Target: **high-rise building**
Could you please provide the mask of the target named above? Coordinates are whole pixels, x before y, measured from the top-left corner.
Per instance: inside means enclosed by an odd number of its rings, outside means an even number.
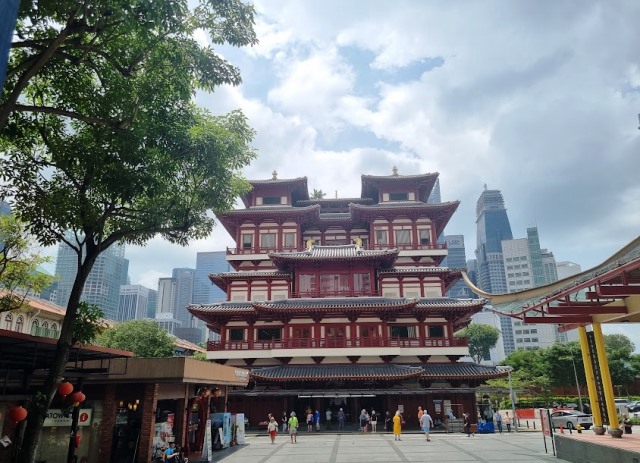
[[[466,263],[466,269],[467,275],[473,285],[477,287],[478,281],[477,259],[469,259]],[[475,293],[471,292],[470,297],[472,298],[476,298],[478,297]]]
[[[448,254],[442,264],[443,267],[447,267],[453,269],[466,269],[466,255],[464,239],[464,235],[445,235],[444,240],[447,246]],[[471,298],[472,293],[462,279],[456,282],[446,293],[447,297],[458,298]]]
[[[209,278],[209,274],[228,272],[232,270],[226,259],[226,251],[216,251],[214,252],[201,252],[197,253],[193,297],[193,304],[207,304],[225,300],[227,295],[220,288],[213,284]]]
[[[166,278],[159,278],[158,285],[157,302],[155,316],[154,318],[159,325],[171,334],[174,334],[176,329],[182,326],[181,322],[175,317],[175,311],[176,279],[168,277]]]
[[[477,239],[476,256],[478,275],[478,286],[483,290],[490,293],[499,294],[507,292],[505,273],[502,252],[502,241],[513,239],[512,233],[503,198],[500,190],[488,190],[485,184],[485,189],[479,197],[476,208]],[[516,348],[513,338],[513,329],[510,317],[500,316],[502,337],[506,356]]]
[[[582,272],[580,265],[569,261],[562,261],[556,263],[556,269],[558,281],[564,279]]]
[[[438,204],[442,202],[441,199],[441,195],[439,178],[438,178],[435,183],[432,191],[427,200],[428,205],[429,204]]]
[[[81,300],[97,306],[102,310],[106,319],[116,320],[118,316],[120,290],[125,264],[124,254],[125,250],[124,244],[117,243],[111,246],[99,255],[85,283]],[[73,284],[77,271],[77,256],[74,250],[64,243],[59,244],[56,265],[56,274],[59,278],[58,285],[55,295],[55,304],[66,308]]]
[[[150,299],[155,299],[157,296],[157,292],[142,285],[122,285],[120,288],[120,299],[118,315],[117,321],[126,321],[147,318],[148,308]]]
[[[527,228],[527,238],[504,240],[502,246],[505,271],[506,271],[507,292],[517,292],[548,284],[557,280],[557,276],[553,254],[546,250],[540,248],[539,235],[536,227]],[[524,324],[520,321],[512,319],[515,349],[536,349],[548,347],[559,339],[559,334],[556,325],[548,324]]]
[[[175,282],[174,309],[175,318],[180,321],[183,328],[192,327],[191,321],[193,316],[188,312],[187,307],[192,303],[194,286],[195,273],[195,269],[189,268],[175,268],[172,272],[172,277]]]

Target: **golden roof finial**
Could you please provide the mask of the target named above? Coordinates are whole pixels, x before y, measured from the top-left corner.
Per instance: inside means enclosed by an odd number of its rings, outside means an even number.
[[[272,180],[277,180],[277,176],[278,174],[276,170],[273,170],[272,175]]]
[[[398,170],[397,166],[394,165],[392,171],[392,175],[394,176],[398,176]]]

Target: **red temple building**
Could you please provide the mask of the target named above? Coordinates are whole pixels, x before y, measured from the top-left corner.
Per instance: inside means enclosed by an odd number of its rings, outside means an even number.
[[[219,215],[219,220],[235,240],[236,246],[227,250],[228,261],[236,271],[209,275],[212,282],[227,292],[226,302],[189,306],[191,313],[220,335],[221,340],[208,342],[207,358],[216,362],[250,369],[250,387],[231,390],[227,398],[229,411],[246,413],[252,424],[264,420],[267,414],[295,410],[300,417],[308,407],[322,411],[344,409],[350,421],[355,423],[362,408],[375,408],[378,413],[402,409],[412,417],[419,406],[426,407],[435,419],[451,411],[457,417],[476,410],[475,390],[484,380],[505,375],[501,370],[458,360],[468,354],[467,339],[454,337],[484,305],[484,300],[458,300],[442,296],[461,276],[461,271],[438,266],[447,255],[446,245],[436,241],[460,203],[456,202],[428,204],[438,173],[401,176],[394,167],[392,176],[362,176],[361,198],[310,199],[306,178],[278,179],[275,171],[271,180],[251,181],[253,189],[242,198],[245,208]]]

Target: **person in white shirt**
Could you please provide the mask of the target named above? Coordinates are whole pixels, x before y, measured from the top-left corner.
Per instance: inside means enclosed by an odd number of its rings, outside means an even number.
[[[430,434],[430,428],[433,427],[433,421],[431,417],[425,409],[420,419],[420,424],[425,434],[425,437],[426,441],[430,441],[429,432]]]
[[[276,435],[277,434],[278,424],[273,416],[271,416],[267,426],[267,428],[271,441],[272,444],[274,444]]]

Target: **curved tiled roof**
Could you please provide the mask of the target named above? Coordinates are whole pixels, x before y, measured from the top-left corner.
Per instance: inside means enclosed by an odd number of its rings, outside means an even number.
[[[250,302],[246,301],[238,302],[233,302],[226,301],[212,304],[191,304],[186,308],[194,315],[198,313],[205,314],[227,314],[250,313],[255,313],[255,310]]]
[[[254,302],[253,305],[256,309],[269,311],[274,310],[297,309],[329,310],[342,309],[365,308],[390,308],[395,310],[415,306],[418,301],[417,299],[405,298],[365,297],[347,297],[343,298],[298,298],[272,301],[258,302]]]
[[[482,299],[458,299],[443,297],[436,297],[432,298],[419,298],[416,307],[421,308],[469,308],[482,307],[487,302]]]
[[[283,261],[300,260],[305,260],[309,261],[316,260],[340,260],[363,259],[396,257],[399,253],[398,249],[372,250],[366,250],[350,244],[348,245],[322,246],[313,246],[305,251],[295,252],[270,252],[269,257]]]
[[[459,362],[455,363],[433,364],[429,363],[418,366],[393,364],[365,364],[333,365],[286,365],[253,369],[249,375],[254,379],[273,381],[318,381],[341,380],[386,380],[405,379],[413,377],[420,377],[426,379],[486,379],[506,376],[508,372],[499,370],[495,367],[481,365],[474,363]]]
[[[370,365],[306,365],[298,366],[292,365],[271,367],[255,369],[250,372],[250,376],[256,379],[279,381],[285,380],[292,381],[298,381],[302,380],[309,381],[344,380],[366,380],[383,379],[388,380],[403,379],[420,376],[424,371],[422,367],[417,367],[393,364],[372,364]]]

